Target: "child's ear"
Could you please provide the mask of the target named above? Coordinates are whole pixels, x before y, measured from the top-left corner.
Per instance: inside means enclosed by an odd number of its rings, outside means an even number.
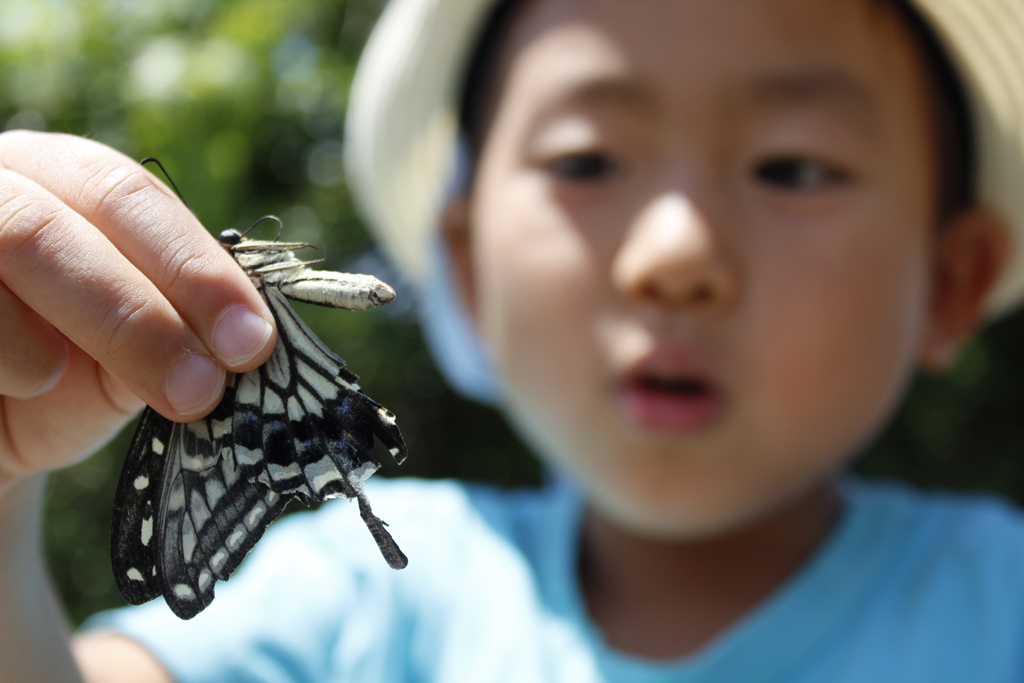
[[[953,363],[960,348],[975,331],[983,319],[987,297],[1002,271],[1010,246],[1008,231],[1004,223],[987,210],[971,209],[961,213],[939,229],[934,245],[930,316],[920,351],[920,362],[924,369],[936,372],[945,370]]]
[[[442,238],[447,251],[455,280],[455,284],[461,296],[465,309],[472,319],[475,319],[475,276],[472,257],[469,202],[468,197],[460,196],[449,202],[442,215]]]

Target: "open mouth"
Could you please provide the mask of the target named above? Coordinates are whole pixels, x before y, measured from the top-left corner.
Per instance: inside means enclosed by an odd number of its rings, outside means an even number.
[[[696,376],[670,376],[644,373],[635,375],[623,383],[618,393],[618,401],[621,409],[628,421],[643,429],[682,435],[696,433],[711,424],[720,414],[724,405],[724,400],[721,391],[708,379]]]
[[[642,376],[637,381],[641,388],[648,391],[683,397],[699,397],[710,393],[711,389],[708,383],[701,379],[689,378],[672,379],[654,376]]]

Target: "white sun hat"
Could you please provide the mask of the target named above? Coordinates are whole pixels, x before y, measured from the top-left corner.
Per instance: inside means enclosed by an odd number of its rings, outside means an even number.
[[[391,257],[413,281],[425,286],[429,280],[439,212],[456,166],[459,91],[471,50],[495,0],[391,0],[369,39],[354,80],[347,113],[345,151],[351,189],[358,204]],[[964,85],[973,120],[977,162],[976,186],[980,203],[1004,219],[1012,229],[1012,247],[1009,261],[987,304],[991,316],[1010,310],[1024,299],[1024,0],[910,0],[946,49]]]

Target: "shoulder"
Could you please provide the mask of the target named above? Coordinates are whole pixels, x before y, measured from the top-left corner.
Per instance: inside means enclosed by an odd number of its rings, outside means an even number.
[[[846,512],[826,546],[795,583],[780,604],[793,608],[772,624],[784,640],[799,632],[818,634],[803,663],[809,674],[800,680],[856,681],[861,680],[997,681],[1020,680],[1022,662],[1020,644],[1024,639],[1024,516],[1016,507],[994,496],[917,490],[902,483],[869,481],[851,478],[843,483]],[[884,673],[876,668],[876,662],[885,662]]]
[[[996,560],[1010,562],[1024,562],[1024,511],[1006,500],[993,495],[942,491],[925,491],[897,482],[876,482],[854,479],[845,484],[847,498],[854,509],[865,516],[872,525],[885,527],[920,538],[922,543],[941,547],[947,553],[969,555],[979,561]]]
[[[448,480],[432,481],[403,479],[369,481],[366,489],[375,513],[386,522],[392,535],[409,558],[409,567],[398,574],[405,581],[433,578],[450,581],[453,572],[476,576],[528,570],[557,544],[571,541],[578,505],[574,492],[560,486],[531,489],[505,490],[492,486]],[[360,565],[370,564],[375,571],[393,574],[383,563],[353,504],[338,500],[310,519],[328,546],[355,557]]]
[[[1024,513],[1013,504],[991,495],[916,490],[903,484],[852,481],[847,490],[852,516],[858,520],[859,547],[866,553],[874,549],[883,560],[879,565],[877,595],[892,613],[921,620],[932,632],[942,626],[951,637],[976,627],[1002,635],[989,644],[996,648],[996,640],[1024,637]],[[1008,641],[1007,647],[1017,647]]]
[[[578,501],[573,490],[557,486],[534,490],[507,490],[459,481],[380,480],[366,487],[376,514],[387,522],[391,533],[410,561],[405,569],[395,572],[384,563],[353,507],[342,502],[313,516],[333,555],[346,556],[342,564],[348,577],[355,577],[361,591],[348,602],[348,614],[388,613],[386,628],[379,629],[379,642],[403,633],[400,649],[409,667],[418,672],[434,672],[432,680],[464,680],[466,652],[490,652],[487,666],[519,671],[538,656],[536,637],[552,626],[551,610],[566,602],[570,593],[563,560],[574,552]],[[516,680],[535,679],[528,674]]]
[[[505,537],[517,541],[530,533],[540,517],[563,514],[565,496],[550,488],[505,490],[491,486],[450,480],[398,479],[374,479],[367,483],[366,492],[375,513],[387,522],[390,531],[401,544],[405,542],[412,546],[429,545],[432,554],[441,552],[448,543],[459,543],[466,537],[487,536]],[[365,531],[354,502],[339,499],[324,506],[316,513],[294,515],[281,525],[294,526],[290,533],[337,537],[340,530]]]
[[[501,581],[511,582],[532,581],[535,568],[557,547],[573,542],[578,502],[574,492],[558,486],[535,489],[505,490],[496,487],[449,480],[435,481],[401,478],[392,480],[376,479],[367,482],[366,492],[375,514],[387,523],[389,531],[409,560],[409,567],[397,572],[387,566],[359,515],[356,503],[341,499],[327,503],[316,512],[291,515],[268,532],[267,553],[275,558],[316,555],[315,563],[330,566],[335,573],[342,567],[361,582],[386,583],[389,589],[414,593],[419,601],[426,590],[440,595],[454,591],[487,590],[489,585]]]

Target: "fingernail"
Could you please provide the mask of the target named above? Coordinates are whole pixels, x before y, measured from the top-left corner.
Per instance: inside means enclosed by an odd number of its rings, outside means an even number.
[[[226,365],[235,366],[249,361],[263,349],[272,332],[272,327],[267,321],[245,306],[236,305],[223,312],[215,324],[212,335],[212,340],[217,354]]]
[[[225,370],[211,358],[201,355],[189,355],[181,359],[171,371],[166,387],[166,398],[173,408],[180,414],[184,416],[201,412],[212,405],[218,398],[225,379]]]

